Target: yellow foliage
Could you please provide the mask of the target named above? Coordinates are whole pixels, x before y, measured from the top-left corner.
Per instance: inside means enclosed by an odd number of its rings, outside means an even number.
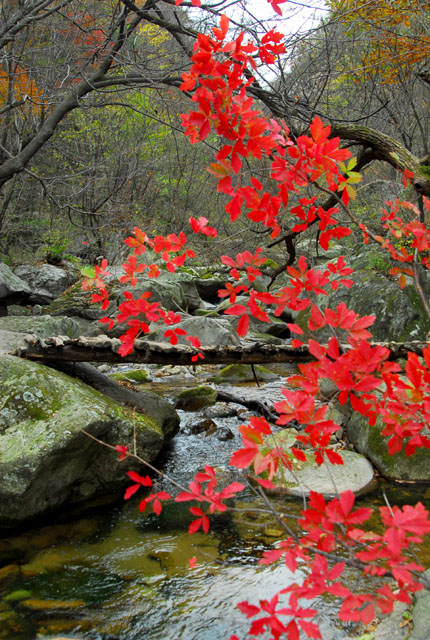
[[[151,23],[146,23],[141,25],[139,29],[139,33],[149,42],[151,46],[157,48],[169,39],[169,34],[163,29],[159,26]]]
[[[394,84],[410,74],[414,67],[430,58],[430,38],[427,27],[430,23],[430,2],[421,0],[352,0],[329,0],[328,4],[332,10],[332,18],[345,25],[347,33],[364,37],[368,45],[367,51],[362,55],[360,77],[365,78],[377,74],[385,84]]]

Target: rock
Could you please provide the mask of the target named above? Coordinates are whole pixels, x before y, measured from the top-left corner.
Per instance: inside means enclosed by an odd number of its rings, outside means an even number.
[[[255,377],[251,365],[231,364],[221,369],[217,375],[209,378],[209,380],[218,384],[223,383],[254,382],[256,377],[259,382],[266,382],[275,380],[279,378],[279,376],[263,366],[258,365],[254,365]]]
[[[204,433],[206,436],[215,433],[217,430],[217,426],[215,422],[209,418],[201,420],[188,426],[186,430],[189,434],[194,435],[198,435]]]
[[[153,370],[153,374],[154,378],[174,377],[178,377],[182,380],[195,380],[196,376],[190,371],[190,367],[186,366],[174,365],[167,365],[159,367],[157,365],[153,365],[158,368]]]
[[[48,315],[34,317],[20,316],[8,316],[0,318],[0,330],[17,332],[27,334],[34,334],[44,338],[54,336],[66,336],[70,338],[76,338],[82,335],[81,326],[77,321],[69,317],[53,317]]]
[[[217,395],[216,390],[208,386],[198,386],[183,391],[177,395],[175,402],[175,408],[187,411],[196,411],[215,404]]]
[[[137,385],[150,381],[150,375],[146,369],[141,368],[139,369],[132,369],[122,372],[111,373],[110,377],[118,382],[126,382]]]
[[[402,602],[396,601],[394,603],[393,611],[382,618],[375,630],[372,640],[406,640],[407,638],[411,638],[408,625],[401,624],[405,621],[403,615],[408,609],[408,605]],[[422,640],[427,640],[428,634],[421,639]]]
[[[315,463],[312,453],[307,454],[308,460],[304,462],[296,460],[288,450],[294,443],[297,432],[292,429],[285,429],[265,439],[262,451],[266,450],[267,444],[272,447],[279,446],[286,452],[293,465],[292,473],[284,466],[279,468],[272,481],[276,488],[268,491],[276,493],[284,493],[300,497],[304,495],[309,495],[310,490],[317,491],[327,497],[334,497],[342,491],[351,490],[357,495],[363,495],[377,487],[372,466],[364,456],[351,451],[337,451],[344,461],[344,465],[330,465],[329,471],[326,464],[319,466]]]
[[[190,317],[173,326],[183,328],[188,335],[198,337],[202,346],[215,345],[223,346],[232,345],[239,345],[240,341],[229,320],[211,318],[209,317]],[[165,342],[170,340],[163,335],[167,327],[164,327],[151,333],[150,340]],[[186,340],[186,336],[179,336],[178,343],[190,346],[190,342]]]
[[[238,407],[233,407],[226,403],[218,403],[214,406],[206,407],[202,412],[205,418],[225,418],[234,417],[238,415]]]
[[[425,340],[430,326],[421,302],[415,289],[412,285],[408,285],[401,291],[397,281],[383,272],[369,267],[371,261],[369,256],[359,256],[354,260],[350,261],[350,266],[356,271],[347,278],[354,280],[354,284],[350,289],[340,286],[338,290],[330,293],[326,298],[321,297],[320,306],[335,309],[342,301],[355,312],[361,315],[376,315],[375,324],[369,327],[375,341],[390,341]],[[305,332],[305,338],[309,337],[307,322],[310,311],[306,310],[299,313],[295,321]],[[311,335],[323,343],[330,335],[328,330],[324,329]]]
[[[7,602],[19,602],[26,599],[31,598],[32,594],[31,592],[25,589],[18,589],[6,595],[3,599]]]
[[[360,453],[364,454],[386,478],[398,481],[430,482],[430,450],[425,448],[417,449],[413,456],[406,456],[404,449],[394,455],[389,454],[387,445],[389,438],[381,435],[382,423],[379,417],[374,426],[370,426],[368,420],[357,412],[353,412],[346,425],[348,439]]]
[[[268,333],[264,333],[256,331],[250,330],[246,336],[247,340],[258,343],[269,344],[279,344],[277,345],[285,344],[286,340],[272,335]],[[263,330],[263,327],[260,328]]]
[[[5,566],[0,569],[0,582],[4,587],[4,583],[11,581],[15,581],[19,577],[20,573],[20,567],[16,564],[10,564]]]
[[[69,286],[75,281],[67,271],[59,267],[49,264],[43,264],[42,266],[28,265],[22,265],[16,268],[14,272],[17,276],[27,283],[31,290],[29,299],[32,303],[41,305],[48,304],[60,295]]]
[[[11,316],[31,316],[35,314],[32,311],[32,307],[30,306],[25,306],[17,305],[11,304],[13,305],[8,305],[8,315]]]
[[[232,431],[227,427],[219,427],[216,432],[216,436],[219,441],[226,441],[230,440],[234,438],[234,435]]]
[[[11,269],[4,263],[0,263],[0,307],[28,300],[31,292],[30,287],[23,280],[13,273]]]
[[[415,600],[412,611],[412,618],[413,628],[407,640],[427,640],[430,636],[430,591],[426,589],[416,593],[414,599]],[[427,570],[424,574],[427,578],[427,580],[430,580],[430,570]]]
[[[92,292],[87,290],[84,291],[80,281],[65,291],[62,295],[53,301],[46,309],[46,313],[56,316],[62,315],[67,316],[75,316],[89,320],[97,320],[105,316],[113,315],[117,309],[117,303],[111,300],[108,309],[102,310],[99,304],[92,303]]]
[[[211,418],[206,418],[195,423],[189,424],[184,430],[185,435],[198,435],[202,434],[206,437],[214,435],[219,441],[227,441],[234,438],[234,435],[228,427],[219,427]]]
[[[193,311],[200,306],[201,301],[191,275],[184,273],[177,273],[173,275],[163,271],[157,279],[140,276],[137,284],[134,288],[127,284],[120,283],[118,279],[123,274],[123,270],[113,267],[109,269],[113,276],[106,278],[106,283],[110,301],[110,305],[106,310],[102,310],[99,304],[95,304],[91,302],[92,291],[83,291],[80,281],[68,289],[47,308],[47,312],[53,315],[60,315],[77,316],[91,320],[97,320],[105,316],[113,316],[119,306],[124,300],[123,293],[129,289],[136,299],[148,290],[151,294],[150,302],[160,302],[163,308],[177,312],[181,311]]]
[[[216,275],[208,274],[208,277],[204,278],[202,277],[195,280],[195,284],[200,297],[204,300],[215,304],[219,302],[218,290],[225,288],[225,283],[229,278],[228,274],[222,275]]]
[[[11,353],[17,349],[21,348],[25,348],[27,345],[25,341],[25,334],[17,332],[1,330],[0,328],[0,356],[5,355]]]
[[[2,453],[0,464],[0,527],[15,526],[61,507],[82,504],[90,499],[118,492],[128,480],[117,454],[81,433],[81,429],[111,445],[124,444],[132,445],[135,432],[139,456],[151,462],[160,451],[165,439],[164,429],[171,431],[172,406],[158,397],[155,404],[152,398],[155,394],[149,394],[146,415],[128,409],[81,382],[62,373],[36,363],[9,356],[1,356],[0,361],[0,396],[2,400],[0,411],[0,445]]]

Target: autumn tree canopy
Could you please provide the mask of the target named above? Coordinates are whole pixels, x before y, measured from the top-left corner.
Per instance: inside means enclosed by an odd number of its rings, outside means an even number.
[[[113,137],[122,135],[115,120],[120,112],[130,115],[142,111],[158,126],[181,132],[180,115],[184,110],[177,93],[192,54],[197,32],[211,29],[226,10],[232,17],[231,26],[266,49],[265,57],[257,59],[249,92],[271,116],[285,121],[295,137],[306,131],[313,117],[319,115],[357,156],[359,171],[377,161],[414,174],[414,184],[418,194],[430,195],[428,135],[429,131],[427,66],[429,39],[428,2],[367,3],[356,0],[331,0],[322,19],[313,23],[307,34],[296,32],[296,21],[290,22],[288,10],[298,10],[287,2],[269,2],[274,10],[281,5],[285,16],[276,20],[276,28],[285,33],[285,42],[270,42],[270,33],[275,21],[262,22],[245,3],[216,2],[188,11],[187,3],[177,6],[173,0],[102,0],[32,0],[26,3],[1,1],[2,26],[0,30],[0,226],[14,210],[14,200],[32,183],[55,211],[70,212],[70,202],[58,191],[57,162],[63,167],[67,140],[77,148],[80,131],[89,135],[89,122],[103,122],[103,132],[108,132],[111,113]],[[102,227],[97,216],[118,208],[112,204],[120,190],[149,179],[151,166],[144,169],[121,168],[129,178],[109,179],[100,198],[88,197],[78,205],[79,223],[97,230]],[[91,163],[88,143],[84,141],[81,161],[65,161],[74,177]],[[151,198],[173,188],[170,180],[151,186]],[[180,179],[184,202],[192,167],[190,163]],[[94,194],[100,181],[96,169],[84,185]],[[266,63],[277,59],[277,75],[266,70]],[[285,45],[286,53],[278,57],[277,46]],[[148,96],[144,107],[136,92]],[[140,200],[144,192],[139,187],[134,196]],[[71,194],[82,189],[82,184],[71,189]],[[116,145],[106,137],[105,145]]]

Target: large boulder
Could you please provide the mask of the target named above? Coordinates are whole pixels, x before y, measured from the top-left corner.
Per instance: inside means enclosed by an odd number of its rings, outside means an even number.
[[[349,440],[359,452],[365,455],[386,478],[397,481],[430,482],[430,450],[425,448],[417,449],[413,456],[406,456],[404,449],[391,456],[388,451],[388,442],[389,438],[381,435],[382,425],[381,420],[377,419],[376,424],[372,427],[366,418],[357,412],[353,412],[347,423],[347,435]]]
[[[50,264],[44,264],[40,266],[34,265],[21,265],[15,269],[14,273],[25,282],[31,288],[30,302],[34,304],[48,304],[63,293],[67,287],[75,281],[75,278],[71,277],[70,273],[64,269]]]
[[[425,340],[430,327],[426,314],[420,299],[414,287],[410,283],[402,290],[396,280],[388,274],[390,263],[384,263],[385,257],[381,252],[360,255],[349,261],[348,265],[354,269],[354,273],[347,277],[354,281],[354,285],[350,289],[340,286],[337,291],[332,291],[328,297],[320,296],[319,301],[319,306],[334,309],[342,302],[355,312],[361,315],[375,315],[376,319],[373,325],[369,328],[374,340],[383,342],[392,341]],[[305,330],[305,337],[309,336],[307,325],[310,310],[306,310],[299,313],[295,322]],[[321,341],[327,340],[331,335],[327,328],[311,335]],[[322,265],[320,269],[325,270]]]
[[[9,304],[12,304],[28,300],[31,290],[29,286],[23,280],[13,273],[11,269],[4,263],[0,263],[0,315],[7,315],[6,308]]]
[[[148,401],[144,414],[124,407],[78,380],[47,367],[10,356],[1,356],[0,362],[0,446],[2,453],[0,460],[0,527],[16,526],[58,508],[77,504],[108,494],[116,493],[128,479],[116,453],[83,434],[81,430],[111,445],[126,444],[131,448],[135,436],[138,455],[150,462],[160,451],[166,438],[165,431],[172,435],[172,421],[178,424],[177,416],[170,405],[154,394],[148,393]]]
[[[205,317],[199,317],[190,317],[171,327],[164,326],[156,330],[149,335],[150,339],[158,342],[169,341],[169,338],[164,336],[166,329],[173,328],[180,328],[185,330],[189,336],[193,336],[198,338],[202,346],[219,345],[217,346],[239,345],[240,341],[233,327],[228,319]],[[189,341],[186,340],[186,336],[178,336],[178,344],[190,345]]]
[[[54,316],[60,316],[79,317],[88,320],[97,320],[105,316],[113,315],[117,309],[117,303],[112,301],[107,310],[102,310],[100,305],[92,302],[92,291],[84,290],[80,281],[65,291],[62,295],[52,302],[46,309],[47,313]]]
[[[119,304],[124,301],[123,295],[126,290],[131,291],[136,299],[148,290],[151,294],[150,302],[160,302],[162,307],[168,310],[179,311],[192,311],[200,307],[201,301],[191,275],[185,273],[171,274],[163,271],[157,279],[153,279],[140,276],[136,287],[132,287],[128,284],[120,283],[118,279],[120,272],[115,268],[109,268],[113,275],[106,280],[107,289],[109,294],[110,304],[106,310],[102,310],[99,304],[92,303],[92,291],[83,291],[80,282],[71,287],[62,295],[49,305],[47,312],[53,315],[61,315],[76,316],[91,320],[96,320],[104,316],[114,316]]]
[[[119,304],[122,300],[124,291],[128,290],[132,292],[135,298],[148,291],[151,293],[150,302],[160,302],[162,307],[169,310],[191,312],[200,307],[201,301],[193,276],[184,272],[179,271],[172,274],[163,270],[157,278],[149,278],[143,275],[138,278],[137,285],[133,288],[112,279],[108,282],[112,288],[112,299],[115,299]],[[116,271],[111,269],[115,275]]]
[[[48,315],[30,317],[26,316],[13,316],[9,315],[5,317],[0,317],[0,331],[12,331],[17,333],[34,334],[43,338],[60,335],[72,338],[76,338],[84,333],[81,323],[70,317],[55,317]]]

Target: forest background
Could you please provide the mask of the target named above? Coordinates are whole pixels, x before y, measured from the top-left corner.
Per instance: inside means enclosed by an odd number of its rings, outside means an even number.
[[[231,37],[243,30],[258,41],[273,27],[285,34],[285,53],[269,66],[257,59],[256,79],[249,91],[265,114],[284,119],[295,138],[306,131],[313,117],[319,116],[359,159],[355,170],[365,174],[352,207],[358,217],[378,231],[380,204],[402,193],[401,168],[414,172],[418,189],[408,195],[413,199],[428,189],[429,89],[428,51],[430,46],[428,2],[368,3],[352,0],[317,3],[319,9],[313,22],[302,4],[226,2],[209,3],[200,9],[171,1],[92,1],[15,0],[1,3],[0,62],[0,259],[9,263],[37,259],[59,259],[71,254],[91,263],[101,256],[117,262],[124,256],[122,239],[137,225],[153,235],[186,230],[189,217],[208,216],[219,232],[219,238],[198,240],[200,261],[214,263],[221,253],[270,245],[267,228],[256,229],[245,217],[236,221],[233,233],[223,211],[227,198],[216,190],[214,178],[206,170],[221,142],[211,133],[202,144],[191,145],[183,135],[180,114],[190,109],[187,94],[179,90],[182,73],[188,69],[197,31],[209,32],[224,11],[232,15]],[[243,181],[252,170],[264,186],[268,181],[268,164],[247,161],[242,170]],[[292,259],[281,242],[272,247],[272,255],[281,263]],[[312,226],[307,233],[293,236],[297,249],[317,233]],[[386,258],[379,255],[369,258],[382,269],[390,268]],[[355,235],[348,240],[351,252],[357,244]],[[291,225],[287,219],[282,224],[286,235]],[[283,16],[273,10],[282,5]]]

